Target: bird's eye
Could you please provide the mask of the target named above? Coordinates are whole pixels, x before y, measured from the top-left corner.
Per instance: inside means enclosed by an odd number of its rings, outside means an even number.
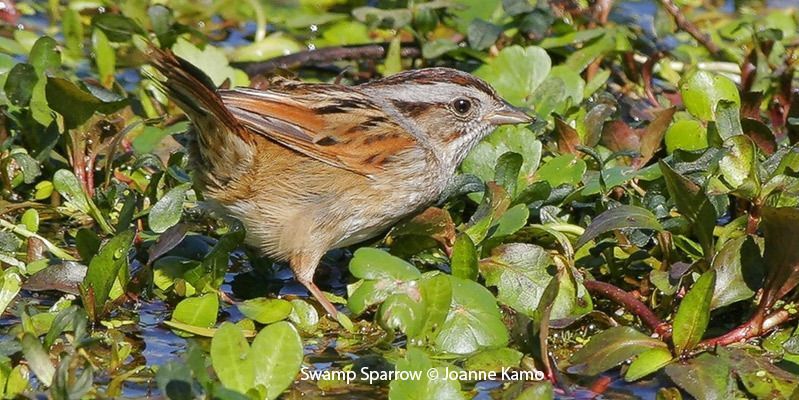
[[[452,103],[452,108],[454,112],[461,116],[464,116],[468,114],[472,107],[472,103],[469,99],[463,98],[456,98]]]

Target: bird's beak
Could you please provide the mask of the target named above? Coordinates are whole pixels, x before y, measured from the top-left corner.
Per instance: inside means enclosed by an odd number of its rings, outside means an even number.
[[[525,112],[519,108],[513,106],[506,102],[502,106],[485,117],[484,120],[489,122],[494,125],[514,124],[531,123],[536,119],[534,117],[530,116]]]

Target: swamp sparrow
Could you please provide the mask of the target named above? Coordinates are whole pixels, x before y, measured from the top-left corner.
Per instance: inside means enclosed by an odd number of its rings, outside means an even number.
[[[444,68],[412,70],[356,86],[299,82],[285,79],[274,80],[263,90],[241,88],[219,91],[200,70],[166,50],[149,49],[152,64],[164,77],[153,78],[186,113],[194,124],[194,139],[188,148],[196,181],[215,209],[240,220],[246,229],[246,243],[265,255],[288,262],[296,277],[334,318],[338,312],[312,280],[321,257],[330,249],[351,245],[376,236],[406,216],[417,213],[436,201],[454,176],[456,169],[473,147],[499,125],[532,122],[532,118],[505,102],[487,83],[465,72]]]

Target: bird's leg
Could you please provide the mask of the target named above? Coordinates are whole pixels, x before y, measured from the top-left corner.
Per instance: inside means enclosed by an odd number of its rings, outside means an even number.
[[[338,311],[333,304],[329,301],[321,290],[317,287],[313,281],[313,277],[320,258],[310,258],[302,256],[296,256],[291,259],[290,265],[298,282],[304,285],[313,296],[323,307],[326,311],[333,319],[337,319]]]

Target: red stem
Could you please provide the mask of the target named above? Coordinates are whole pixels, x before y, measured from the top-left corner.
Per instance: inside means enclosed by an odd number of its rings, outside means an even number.
[[[702,341],[699,345],[700,348],[708,348],[727,345],[742,342],[760,336],[765,333],[790,320],[794,319],[798,316],[790,313],[784,309],[780,309],[764,318],[757,314],[748,321],[734,329],[720,336]]]
[[[651,330],[658,333],[664,337],[669,325],[658,318],[646,305],[631,294],[611,284],[604,282],[589,280],[583,282],[587,290],[593,295],[604,297],[621,305],[628,311],[640,318],[643,323]]]

